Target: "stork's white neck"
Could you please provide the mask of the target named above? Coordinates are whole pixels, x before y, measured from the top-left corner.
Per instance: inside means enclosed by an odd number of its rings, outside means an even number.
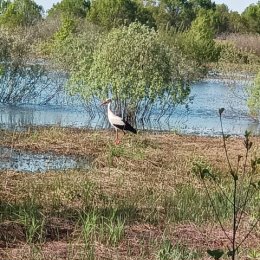
[[[111,103],[108,103],[107,110],[108,115],[113,114],[111,110]]]

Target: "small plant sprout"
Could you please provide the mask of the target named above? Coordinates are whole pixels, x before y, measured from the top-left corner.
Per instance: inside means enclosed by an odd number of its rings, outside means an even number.
[[[107,230],[108,240],[111,245],[116,245],[122,239],[124,235],[125,223],[124,219],[117,215],[117,209],[113,209],[110,216],[107,219],[106,224],[105,222],[106,230]]]
[[[192,260],[199,259],[201,258],[200,254],[195,251],[191,251],[187,248],[181,245],[177,244],[178,245],[173,245],[170,240],[166,239],[165,239],[162,244],[157,254],[157,259],[160,260],[183,260],[181,259]]]
[[[222,116],[225,108],[220,108],[219,112],[224,152],[228,167],[228,176],[223,177],[215,174],[209,167],[197,167],[194,171],[200,179],[206,192],[210,204],[213,210],[215,216],[225,236],[229,241],[227,249],[221,248],[222,249],[207,250],[207,253],[216,260],[221,258],[225,255],[229,257],[233,260],[237,259],[239,250],[255,228],[257,227],[260,217],[259,211],[260,209],[258,203],[253,202],[259,197],[260,193],[259,169],[258,166],[260,163],[260,158],[255,158],[251,159],[251,163],[249,163],[251,148],[252,150],[253,143],[250,139],[250,133],[246,130],[244,138],[245,155],[238,154],[236,163],[233,167],[227,145],[227,140],[230,136],[224,134]],[[220,216],[221,209],[216,206],[220,205],[215,202],[212,192],[216,190],[220,192],[222,199],[226,201],[230,211],[232,212],[231,216],[232,232],[228,232],[227,228]],[[243,234],[238,236],[239,232],[242,228],[243,221],[249,221],[251,222],[248,229]],[[231,183],[231,187],[226,184]],[[253,217],[249,217],[253,214]]]

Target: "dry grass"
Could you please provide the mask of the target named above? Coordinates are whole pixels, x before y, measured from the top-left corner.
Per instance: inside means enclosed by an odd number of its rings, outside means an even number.
[[[226,36],[225,39],[227,41],[233,42],[237,48],[252,52],[259,56],[260,56],[260,36],[256,34],[230,34]]]
[[[40,174],[25,174],[8,171],[1,172],[0,191],[0,210],[2,211],[0,229],[0,259],[151,259],[208,259],[204,251],[208,248],[213,248],[226,245],[227,241],[218,227],[211,208],[207,203],[206,195],[192,171],[193,162],[203,161],[224,175],[228,172],[221,138],[190,136],[183,136],[172,134],[153,134],[143,133],[136,136],[126,136],[118,147],[113,144],[114,133],[106,131],[91,131],[61,128],[38,128],[19,133],[2,131],[0,138],[3,146],[36,152],[48,152],[92,158],[92,166],[90,170],[70,170]],[[231,161],[235,165],[238,155],[243,154],[243,140],[239,138],[229,138],[228,144]],[[257,248],[260,235],[258,228],[244,246],[241,256],[245,256],[251,248]],[[159,258],[166,240],[171,241],[173,248],[170,254],[172,258]],[[259,150],[260,138],[253,138],[255,155]],[[222,217],[228,227],[228,213],[223,212]],[[242,237],[245,231],[244,227],[239,235]],[[122,227],[123,233],[119,233]]]

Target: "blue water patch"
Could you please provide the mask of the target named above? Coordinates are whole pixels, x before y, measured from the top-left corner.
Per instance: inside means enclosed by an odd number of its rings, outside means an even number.
[[[0,147],[0,170],[12,170],[20,172],[27,172],[31,173],[40,172],[42,173],[51,170],[55,170],[78,169],[86,169],[86,170],[90,168],[90,160],[84,159],[80,159],[69,156],[61,155],[57,155],[50,153],[34,153],[26,151],[22,151],[14,150],[10,148]]]
[[[254,119],[249,116],[246,100],[241,98],[244,94],[244,89],[243,85],[237,87],[234,94],[223,82],[210,80],[195,84],[191,88],[190,99],[192,100],[188,104],[176,106],[170,114],[164,114],[160,116],[161,111],[160,107],[156,107],[147,121],[137,122],[137,128],[143,130],[166,131],[177,131],[185,134],[208,135],[219,135],[221,132],[218,109],[224,107],[225,109],[223,116],[223,125],[225,133],[235,135],[243,135],[246,130],[251,131],[256,134],[260,134],[260,126]],[[42,105],[27,105],[12,106],[4,104],[0,105],[0,127],[2,128],[19,130],[31,125],[34,126],[52,126],[73,127],[97,129],[110,127],[106,115],[106,110],[99,107],[99,101],[87,107],[79,97],[73,97],[72,100],[64,105],[62,103]]]

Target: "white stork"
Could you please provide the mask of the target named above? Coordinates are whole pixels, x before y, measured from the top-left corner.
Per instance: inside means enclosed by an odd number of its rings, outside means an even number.
[[[125,135],[125,130],[128,131],[129,131],[135,134],[137,133],[137,130],[132,127],[129,123],[123,120],[124,119],[116,115],[111,111],[110,106],[112,101],[111,99],[107,99],[101,104],[104,105],[108,104],[107,108],[108,118],[109,121],[111,125],[115,128],[116,132],[116,138],[115,143],[117,144],[121,143],[120,142],[118,135],[118,129],[122,130]]]

